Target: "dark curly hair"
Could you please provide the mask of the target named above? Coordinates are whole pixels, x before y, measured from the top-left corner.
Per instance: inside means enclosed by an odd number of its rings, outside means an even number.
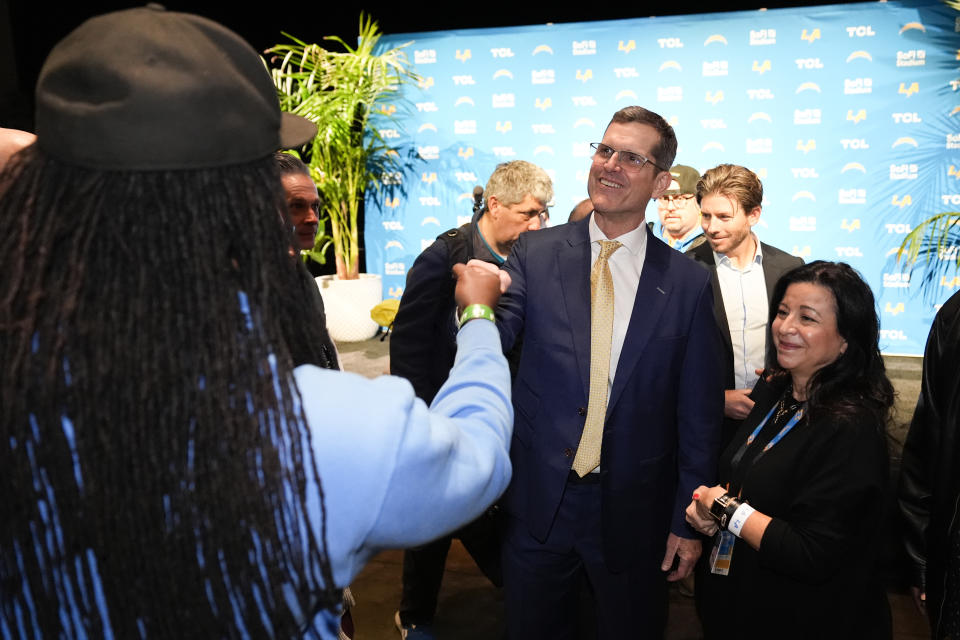
[[[782,276],[775,286],[769,312],[769,323],[771,328],[787,288],[794,283],[811,283],[826,288],[833,296],[835,306],[838,332],[847,344],[846,350],[833,362],[816,371],[809,381],[807,411],[811,421],[823,415],[838,419],[859,419],[866,412],[875,418],[877,424],[885,426],[894,400],[894,390],[886,375],[884,363],[878,347],[879,335],[879,321],[872,291],[856,270],[846,263],[816,261],[795,268]],[[775,353],[771,352],[766,370],[776,378],[789,375],[778,363]]]

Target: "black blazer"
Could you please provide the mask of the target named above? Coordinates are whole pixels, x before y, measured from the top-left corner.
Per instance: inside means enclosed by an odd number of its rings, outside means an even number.
[[[709,242],[705,242],[685,252],[687,256],[707,267],[710,271],[714,297],[714,313],[723,342],[723,348],[726,360],[724,370],[725,389],[733,389],[735,377],[732,344],[713,252]],[[792,269],[803,264],[803,260],[767,244],[761,242],[762,263],[769,305],[776,283],[783,274]],[[767,346],[768,359],[773,352],[772,342],[768,333]]]
[[[714,255],[709,242],[705,242],[685,252],[687,256],[704,265],[710,272],[714,298],[714,314],[722,340],[724,389],[735,389],[734,358],[730,333],[715,262]],[[768,304],[770,304],[774,288],[780,277],[788,271],[803,264],[803,260],[771,246],[761,242],[762,264],[767,292]],[[721,434],[721,449],[727,445],[742,421],[724,416]],[[775,355],[770,332],[768,327],[766,345],[766,360],[770,361]]]

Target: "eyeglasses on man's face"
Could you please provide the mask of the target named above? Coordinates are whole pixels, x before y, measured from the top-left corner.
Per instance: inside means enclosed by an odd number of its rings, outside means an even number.
[[[665,206],[682,207],[695,197],[693,194],[677,194],[675,195],[668,195],[662,196],[656,199],[659,205]]]
[[[599,159],[605,162],[611,158],[614,154],[617,154],[619,162],[622,167],[637,171],[641,170],[644,166],[648,163],[657,169],[664,170],[647,157],[635,152],[614,149],[602,143],[591,143],[590,147],[595,150],[594,159]]]

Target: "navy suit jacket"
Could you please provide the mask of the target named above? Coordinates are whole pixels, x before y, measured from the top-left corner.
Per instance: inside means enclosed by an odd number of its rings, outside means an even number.
[[[708,272],[652,235],[648,229],[646,255],[625,340],[609,398],[601,455],[602,530],[605,562],[612,571],[661,560],[668,531],[689,539],[697,536],[684,520],[684,511],[697,485],[714,486],[723,403],[720,338],[713,312],[713,295]],[[552,527],[584,425],[589,387],[590,345],[590,288],[591,252],[587,220],[521,235],[505,265],[512,279],[511,288],[501,298],[496,319],[506,349],[522,331],[524,342],[514,391],[515,425],[511,451],[514,475],[504,503],[511,514],[525,522],[534,538],[545,540]]]

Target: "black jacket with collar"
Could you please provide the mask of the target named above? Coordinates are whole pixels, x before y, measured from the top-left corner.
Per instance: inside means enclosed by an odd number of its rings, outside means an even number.
[[[729,328],[713,250],[707,241],[687,251],[685,255],[702,264],[710,271],[714,297],[714,313],[722,339],[724,359],[724,388],[728,390],[736,388],[735,383],[734,358]],[[768,304],[771,303],[774,287],[781,276],[788,271],[803,264],[803,260],[765,243],[761,242],[762,264],[767,294]],[[725,447],[742,421],[725,417],[722,430],[721,447]],[[768,328],[766,356],[768,362],[775,354]]]

